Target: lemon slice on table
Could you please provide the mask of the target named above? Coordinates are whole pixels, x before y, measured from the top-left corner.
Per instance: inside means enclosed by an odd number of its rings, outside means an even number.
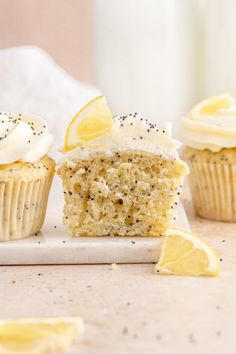
[[[169,228],[162,247],[160,259],[154,270],[160,274],[190,275],[195,276],[203,275],[210,276],[217,276],[219,273],[219,264],[218,257],[214,251],[202,240],[191,233],[177,228]]]
[[[113,120],[112,114],[107,104],[104,96],[99,96],[91,101],[77,113],[70,123],[67,129],[64,144],[64,150],[68,151],[80,146],[104,133],[112,126]]]
[[[230,94],[221,94],[223,95],[214,96],[207,99],[203,101],[194,107],[189,114],[189,118],[193,120],[197,120],[201,119],[202,116],[209,115],[213,115],[217,113],[218,113],[218,111],[230,108],[234,105],[234,100]]]
[[[56,353],[68,350],[76,336],[82,333],[83,327],[82,319],[77,317],[67,317],[65,318],[57,318],[25,319],[0,321],[0,354],[41,354]]]

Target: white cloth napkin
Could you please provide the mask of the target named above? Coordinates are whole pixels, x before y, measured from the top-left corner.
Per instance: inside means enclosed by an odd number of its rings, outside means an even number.
[[[0,50],[0,111],[34,114],[42,116],[48,123],[50,132],[54,135],[55,141],[52,153],[54,156],[58,156],[55,152],[58,147],[62,145],[67,125],[74,115],[79,109],[91,99],[100,94],[99,90],[94,87],[78,82],[53,61],[53,60],[48,54],[38,47],[24,46],[4,49]]]

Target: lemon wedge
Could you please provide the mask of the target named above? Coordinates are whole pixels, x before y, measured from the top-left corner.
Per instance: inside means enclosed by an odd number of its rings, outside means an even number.
[[[155,268],[155,272],[162,274],[188,275],[197,276],[201,275],[212,276],[217,276],[219,273],[219,264],[218,257],[214,251],[202,240],[191,233],[177,228],[169,228],[162,247],[160,259]]]
[[[203,116],[208,115],[210,116],[215,114],[222,110],[230,108],[234,105],[234,100],[230,94],[222,94],[220,95],[211,97],[203,101],[194,107],[190,113],[189,114],[189,119],[196,120],[200,120]]]
[[[41,354],[56,353],[68,350],[76,336],[82,333],[83,327],[82,319],[77,317],[68,317],[63,318],[56,318],[26,319],[14,320],[0,321],[0,354]]]
[[[72,150],[77,147],[80,146],[89,141],[92,140],[105,132],[112,126],[113,121],[113,117],[111,112],[107,104],[104,96],[99,96],[91,101],[76,114],[70,123],[67,129],[64,144],[64,150],[67,151]]]

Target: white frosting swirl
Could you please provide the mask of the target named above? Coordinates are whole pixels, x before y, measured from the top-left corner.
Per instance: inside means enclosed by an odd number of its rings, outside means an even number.
[[[53,138],[51,134],[49,134],[46,122],[40,117],[29,115],[29,116],[18,114],[4,113],[0,113],[0,164],[9,164],[17,161],[28,162],[33,162],[37,161],[46,154],[47,154],[53,142]]]
[[[236,105],[232,105],[232,107],[225,109],[220,109],[212,115],[202,115],[198,117],[193,116],[190,112],[190,115],[182,119],[182,130],[183,140],[186,145],[193,148],[201,150],[206,149],[216,152],[224,148],[231,148],[236,147]]]
[[[94,139],[86,143],[83,147],[79,147],[69,152],[64,152],[64,155],[60,162],[62,163],[79,159],[87,159],[92,155],[100,153],[103,153],[107,155],[111,155],[115,152],[122,151],[134,151],[132,150],[149,152],[157,155],[161,155],[166,158],[171,159],[177,159],[179,158],[177,150],[182,144],[171,138],[171,123],[168,122],[162,125],[157,125],[149,122],[135,113],[120,117],[114,117],[112,127],[101,135]]]

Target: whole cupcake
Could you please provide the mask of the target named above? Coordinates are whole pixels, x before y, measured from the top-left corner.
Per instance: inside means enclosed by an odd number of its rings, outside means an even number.
[[[47,205],[48,196],[54,172],[55,163],[47,154],[52,144],[53,138],[51,134],[49,134],[47,126],[44,120],[36,116],[25,116],[20,114],[0,113],[0,241],[14,240],[24,238],[32,235],[39,231],[43,224]]]
[[[232,222],[236,222],[236,107],[235,100],[228,94],[223,94],[206,100],[195,106],[192,110],[182,121],[182,129],[184,142],[186,146],[183,152],[183,158],[188,164],[190,168],[190,183],[193,201],[196,212],[200,216],[208,219]]]
[[[64,221],[71,236],[162,236],[175,218],[175,213],[184,177],[188,172],[188,166],[178,158],[177,148],[181,145],[171,137],[170,124],[157,125],[150,122],[136,113],[123,116],[117,116],[113,117],[103,97],[97,97],[80,111],[71,122],[67,130],[62,157],[58,164],[57,171],[62,180],[65,198]]]

